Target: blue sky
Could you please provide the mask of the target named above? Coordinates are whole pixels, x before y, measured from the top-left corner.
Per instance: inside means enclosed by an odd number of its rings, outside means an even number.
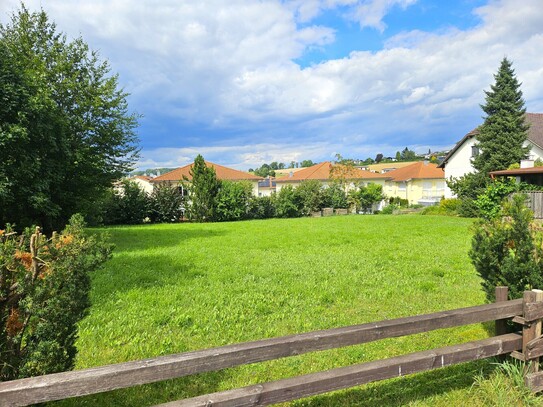
[[[80,36],[110,62],[113,72],[119,73],[122,86],[129,94],[130,109],[142,115],[138,131],[142,148],[139,168],[187,165],[199,152],[210,161],[244,170],[272,161],[330,160],[338,153],[345,157],[358,158],[374,157],[378,153],[393,155],[407,146],[418,152],[451,148],[465,133],[481,123],[480,105],[503,56],[510,58],[521,82],[528,112],[543,112],[543,8],[540,0],[456,0],[305,0],[263,1],[95,0],[30,0],[24,3],[32,10],[42,7],[69,37]],[[18,6],[18,0],[0,0],[0,21],[4,23]]]

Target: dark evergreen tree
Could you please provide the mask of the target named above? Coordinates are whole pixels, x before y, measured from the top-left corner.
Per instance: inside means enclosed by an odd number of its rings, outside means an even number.
[[[191,219],[200,222],[212,221],[215,220],[216,210],[216,198],[219,192],[221,182],[217,179],[215,170],[212,166],[208,167],[203,157],[199,154],[195,159],[193,166],[190,171],[191,178],[189,187],[190,201],[189,212]]]
[[[519,83],[515,75],[511,61],[504,57],[495,78],[495,82],[490,91],[486,91],[485,104],[481,106],[486,115],[477,135],[477,145],[480,149],[480,154],[472,160],[474,167],[480,172],[486,174],[491,171],[507,169],[512,164],[517,163],[528,155],[529,147],[523,146],[527,139],[528,126],[524,119],[526,112]]]

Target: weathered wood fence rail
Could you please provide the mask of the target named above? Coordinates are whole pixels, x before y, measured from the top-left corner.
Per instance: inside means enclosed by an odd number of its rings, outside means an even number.
[[[527,291],[523,299],[507,301],[507,287],[497,287],[496,292],[496,303],[409,317],[231,345],[210,349],[100,367],[23,379],[0,383],[0,406],[19,406],[92,394],[242,365],[312,352],[371,342],[376,340],[420,333],[438,329],[491,321],[496,321],[496,336],[487,339],[380,360],[331,370],[167,403],[161,406],[258,406],[287,401],[384,379],[401,376],[469,361],[507,354],[525,361],[537,361],[543,354],[543,341],[541,337],[541,320],[543,316],[543,291]],[[538,372],[538,363],[531,363],[525,380],[535,392],[543,389],[543,372]],[[509,318],[522,325],[522,334],[506,333],[506,322]]]

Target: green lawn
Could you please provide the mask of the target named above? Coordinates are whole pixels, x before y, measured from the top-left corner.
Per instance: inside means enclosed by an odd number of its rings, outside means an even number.
[[[218,346],[233,343],[482,304],[485,298],[468,257],[471,220],[451,217],[381,215],[253,221],[230,223],[158,225],[106,228],[116,246],[114,257],[105,268],[93,276],[92,307],[89,315],[81,324],[76,369]],[[483,325],[472,325],[257,364],[52,404],[72,405],[145,406],[200,394],[298,375],[486,337],[488,333]],[[301,406],[325,406],[457,405],[462,404],[487,405],[472,385],[478,373],[486,377],[492,369],[490,362],[479,362],[356,388],[292,403]]]

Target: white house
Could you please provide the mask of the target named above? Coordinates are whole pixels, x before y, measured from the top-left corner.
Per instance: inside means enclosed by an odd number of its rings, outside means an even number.
[[[475,171],[472,164],[472,158],[479,153],[478,149],[475,145],[477,142],[476,137],[478,133],[478,127],[465,135],[446,156],[439,167],[444,169],[445,175],[445,179],[456,178]],[[529,159],[534,160],[538,158],[543,158],[543,113],[526,113],[525,121],[530,125],[528,132],[528,139],[525,145],[531,147]],[[455,197],[453,193],[446,185],[445,190],[445,198],[450,198]]]

